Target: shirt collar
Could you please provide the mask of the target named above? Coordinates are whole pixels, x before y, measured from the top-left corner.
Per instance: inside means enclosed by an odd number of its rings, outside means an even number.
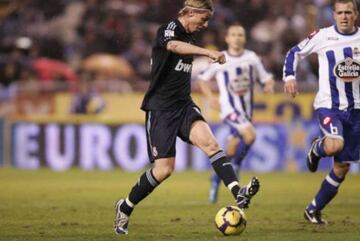
[[[356,26],[354,27],[356,28],[354,32],[348,33],[341,33],[338,29],[336,25],[334,25],[334,28],[337,33],[344,36],[351,36],[357,33],[359,28]]]
[[[182,24],[178,19],[175,19],[174,21],[181,31],[182,32],[186,33],[186,29],[185,28]]]

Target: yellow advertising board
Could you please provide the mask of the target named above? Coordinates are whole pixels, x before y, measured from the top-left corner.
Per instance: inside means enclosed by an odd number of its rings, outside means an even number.
[[[125,93],[120,94],[114,93],[108,93],[101,95],[105,101],[106,105],[104,109],[101,113],[96,114],[78,115],[74,115],[70,112],[72,100],[72,95],[69,93],[60,93],[54,95],[52,101],[53,106],[51,114],[35,114],[19,115],[14,119],[19,119],[27,121],[42,122],[73,122],[77,123],[88,122],[96,122],[109,124],[124,123],[143,123],[145,117],[144,113],[140,108],[143,97],[143,93]],[[302,94],[293,99],[281,93],[271,95],[257,94],[254,98],[254,108],[253,121],[260,123],[276,123],[287,122],[297,117],[307,120],[313,118],[313,108],[312,103],[314,98],[314,94]],[[207,120],[212,123],[217,123],[220,121],[218,112],[210,108],[209,103],[204,97],[198,94],[194,94],[193,98],[196,104],[198,104]]]

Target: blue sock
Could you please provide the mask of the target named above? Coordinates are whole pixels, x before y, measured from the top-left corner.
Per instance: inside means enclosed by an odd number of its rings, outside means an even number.
[[[321,140],[316,143],[314,147],[314,151],[316,155],[320,157],[324,157],[329,156],[325,153],[324,146],[324,142],[322,138]]]
[[[221,180],[216,173],[214,173],[211,178],[212,185],[215,186],[215,185],[218,186],[219,186],[219,185],[221,181]]]
[[[249,150],[252,145],[245,144],[243,140],[241,140],[237,147],[236,153],[235,154],[233,158],[233,163],[238,166],[241,166],[241,164],[243,160],[246,156]]]
[[[310,210],[321,210],[334,198],[338,191],[339,185],[343,182],[344,178],[340,178],[336,176],[333,170],[331,170],[331,171],[326,177],[322,183],[320,189],[313,200],[308,206],[307,209]]]
[[[238,165],[234,164],[234,162],[232,163],[234,170],[234,171],[239,181],[240,184],[240,171],[241,167]]]

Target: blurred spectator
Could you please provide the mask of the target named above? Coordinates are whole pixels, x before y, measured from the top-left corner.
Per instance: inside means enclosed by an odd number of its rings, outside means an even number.
[[[262,0],[236,0],[235,2],[235,6],[230,6],[231,10],[234,11],[235,15],[238,16],[238,20],[244,27],[246,31],[247,32],[251,32],[250,31],[254,25],[265,18],[268,14],[269,10],[274,9],[269,6],[268,1]],[[222,1],[225,2],[227,1]]]
[[[143,79],[149,79],[150,75],[150,64],[151,46],[146,40],[145,35],[144,37],[144,32],[138,29],[134,29],[132,35],[132,40],[129,49],[120,55],[123,57],[131,64],[133,68],[136,72],[138,76],[139,77]]]
[[[105,100],[101,96],[94,81],[94,77],[88,72],[82,72],[81,75],[82,78],[78,86],[78,89],[73,96],[71,104],[71,108],[70,112],[73,114],[99,114],[105,109],[106,105]]]
[[[65,63],[60,61],[47,58],[38,58],[33,61],[32,64],[33,67],[36,72],[38,80],[45,86],[50,87],[56,83],[53,82],[63,82],[68,90],[72,87],[77,78],[75,71]]]
[[[60,87],[67,81],[75,81],[76,77],[75,71],[81,68],[85,58],[101,53],[121,57],[129,63],[133,70],[130,77],[113,75],[109,76],[102,72],[95,75],[96,79],[104,81],[101,90],[112,91],[118,90],[122,92],[145,89],[150,72],[150,60],[151,44],[156,35],[157,26],[173,18],[183,3],[183,0],[62,0],[54,1],[32,0],[5,0],[0,2],[0,84],[3,89],[24,78],[33,81],[35,76],[38,80],[51,79],[60,79]],[[241,22],[249,33],[247,48],[255,50],[262,56],[265,65],[280,81],[282,73],[281,66],[288,48],[305,37],[311,32],[332,22],[332,10],[330,0],[306,0],[302,1],[288,0],[214,0],[215,8],[215,16],[210,20],[208,30],[197,34],[199,44],[208,48],[224,48],[223,36],[227,26],[233,22]],[[44,60],[44,56],[52,61],[59,61],[73,71],[61,71],[56,74],[50,70],[39,70],[37,60]],[[299,74],[299,81],[311,82],[317,74],[310,58],[308,62],[303,62],[304,75]],[[18,39],[23,47],[13,47]]]

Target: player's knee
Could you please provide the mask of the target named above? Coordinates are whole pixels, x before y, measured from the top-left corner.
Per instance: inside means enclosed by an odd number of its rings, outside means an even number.
[[[210,139],[203,140],[203,142],[201,146],[203,148],[201,148],[207,155],[211,155],[218,151],[220,148],[220,147],[216,140],[212,138],[208,138]]]
[[[157,178],[159,182],[160,182],[168,178],[169,177],[170,177],[174,170],[174,167],[170,165],[165,165],[158,168],[157,173]]]
[[[335,163],[333,168],[334,170],[335,175],[341,178],[344,178],[349,171],[350,169],[350,165],[348,164],[339,163]]]
[[[245,135],[243,135],[243,139],[246,145],[251,145],[255,142],[256,138],[256,134],[255,130],[253,131],[246,132],[248,133]]]
[[[237,147],[240,141],[240,139],[236,137],[230,136],[228,139],[228,141],[226,149],[226,154],[229,156],[234,156],[236,152]]]
[[[255,142],[256,138],[256,134],[255,132],[251,134],[250,134],[247,139],[244,139],[245,144],[247,145],[251,145]]]
[[[228,146],[226,148],[226,155],[230,157],[234,156],[236,152],[236,147]]]
[[[155,165],[153,169],[153,173],[157,181],[161,182],[170,176],[174,170],[174,161],[169,161],[165,160],[165,161],[162,160],[160,161],[155,162]]]
[[[344,146],[344,142],[342,140],[338,139],[326,139],[324,144],[325,150],[326,153],[331,156],[334,155],[335,155],[342,151]]]
[[[167,166],[163,168],[163,175],[164,179],[170,177],[174,170],[174,167],[172,166]]]

